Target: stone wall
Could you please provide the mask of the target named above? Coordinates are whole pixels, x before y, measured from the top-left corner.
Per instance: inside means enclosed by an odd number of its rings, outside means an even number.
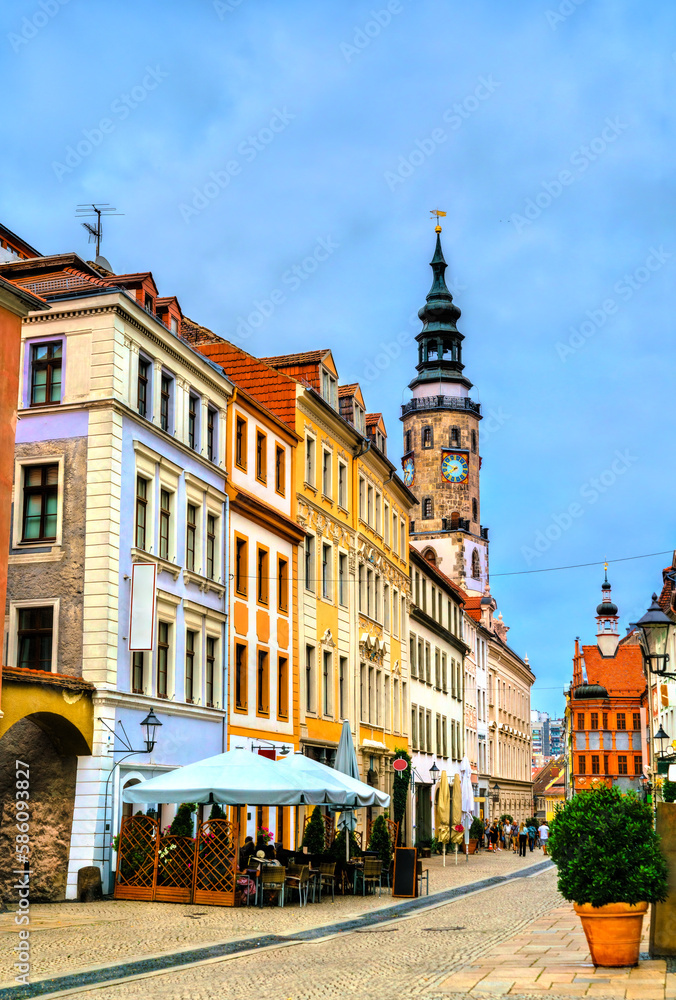
[[[16,445],[16,459],[26,458],[63,456],[64,462],[62,543],[60,547],[54,545],[38,546],[44,552],[35,552],[33,547],[16,548],[16,539],[12,539],[8,573],[7,610],[12,600],[35,600],[37,605],[44,598],[60,598],[58,630],[57,672],[73,676],[82,676],[83,583],[84,577],[87,438],[52,440]],[[23,504],[15,483],[14,503]]]
[[[0,742],[0,899],[14,911],[18,893],[12,888],[17,878],[12,869],[23,867],[15,862],[15,795],[16,759],[29,764],[30,864],[32,871],[30,882],[30,902],[63,901],[65,894],[76,779],[77,756],[59,756],[50,738],[29,719],[22,719],[7,732]]]

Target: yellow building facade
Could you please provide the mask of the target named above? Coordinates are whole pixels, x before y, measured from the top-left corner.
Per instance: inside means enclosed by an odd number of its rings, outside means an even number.
[[[329,764],[333,761],[344,718],[350,721],[362,779],[390,792],[392,777],[391,759],[396,749],[409,749],[408,610],[410,596],[408,554],[408,522],[415,500],[386,456],[386,434],[381,414],[367,414],[359,385],[339,386],[339,376],[329,350],[263,360],[296,380],[296,430],[299,440],[296,467],[297,517],[307,534],[299,558],[299,712],[301,748],[308,755]]]

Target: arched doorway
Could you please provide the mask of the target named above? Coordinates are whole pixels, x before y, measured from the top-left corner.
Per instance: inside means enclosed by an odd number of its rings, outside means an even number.
[[[17,863],[14,851],[16,830],[15,807],[17,784],[17,760],[28,765],[30,831],[31,902],[65,900],[77,769],[77,756],[91,753],[83,734],[67,719],[48,712],[38,712],[20,719],[5,732],[0,741],[0,897],[14,899]]]

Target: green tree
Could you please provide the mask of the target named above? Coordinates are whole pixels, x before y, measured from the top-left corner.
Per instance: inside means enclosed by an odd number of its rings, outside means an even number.
[[[219,803],[213,803],[209,816],[209,820],[218,819],[227,819],[226,815]]]
[[[197,809],[196,803],[182,803],[179,807],[169,829],[169,834],[173,836],[184,836],[193,837],[193,815]]]
[[[305,828],[302,842],[302,846],[307,847],[309,855],[318,855],[324,853],[325,837],[325,826],[322,814],[319,807],[316,806]]]
[[[665,899],[667,894],[667,865],[660,851],[659,838],[653,827],[651,809],[632,792],[623,795],[616,787],[601,786],[597,789],[578,793],[560,808],[551,823],[548,850],[558,869],[558,889],[567,900],[599,907],[611,903],[657,902]]]
[[[392,847],[388,827],[383,815],[379,815],[372,824],[368,848],[370,850],[376,852],[380,858],[384,868],[389,868],[392,855]]]

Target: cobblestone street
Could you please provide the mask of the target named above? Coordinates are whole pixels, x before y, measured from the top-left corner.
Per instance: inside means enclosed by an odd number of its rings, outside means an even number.
[[[61,973],[70,973],[95,964],[106,964],[218,942],[231,941],[262,934],[288,934],[348,919],[393,904],[391,894],[387,891],[380,895],[336,895],[335,902],[324,896],[322,903],[300,908],[295,901],[284,907],[232,908],[109,900],[89,904],[67,903],[34,905],[31,912],[32,978]],[[503,852],[498,854],[482,853],[466,859],[460,855],[457,867],[451,854],[444,869],[440,856],[423,862],[430,871],[430,894],[497,875],[509,874],[544,860],[541,851],[536,850],[525,859]],[[11,913],[0,915],[0,983],[9,983],[12,977],[13,947],[16,942],[18,928]]]
[[[432,1000],[454,993],[453,974],[528,926],[530,922],[560,905],[554,873],[551,869],[544,874],[518,880],[395,922],[313,942],[302,942],[228,960],[216,962],[77,994],[83,1000],[119,1000],[142,997],[146,1000],[212,1000],[216,998],[236,998],[242,1000],[343,1000],[346,996],[359,1000],[400,1000],[417,997]]]

